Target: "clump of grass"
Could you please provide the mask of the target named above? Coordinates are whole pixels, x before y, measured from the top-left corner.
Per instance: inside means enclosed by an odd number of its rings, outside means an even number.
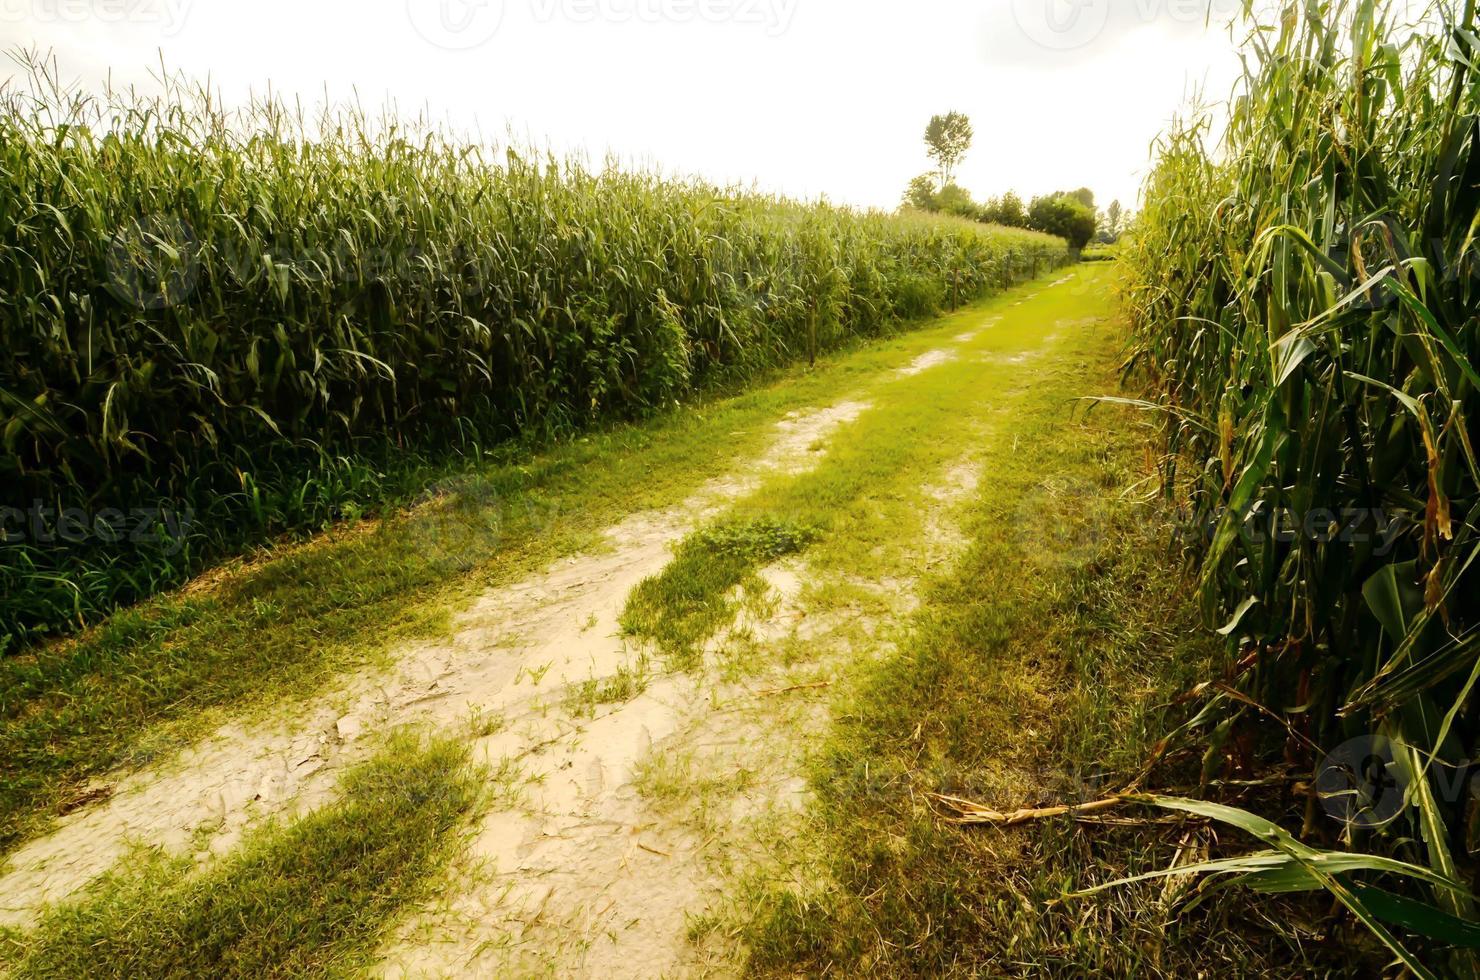
[[[506,729],[508,722],[507,717],[504,713],[496,711],[489,711],[481,706],[475,706],[470,710],[466,723],[466,729],[468,737],[475,740],[490,737]]]
[[[737,588],[752,592],[762,588],[755,576],[756,569],[785,556],[800,552],[818,533],[818,528],[771,515],[729,519],[697,530],[680,543],[671,562],[657,575],[644,580],[632,591],[621,619],[622,628],[630,634],[654,641],[660,651],[679,667],[693,664],[703,643],[733,621],[739,601],[731,594]]]
[[[642,798],[658,812],[675,817],[697,833],[705,835],[724,833],[732,801],[756,787],[756,772],[742,766],[736,766],[721,753],[709,752],[701,756],[692,748],[668,746],[647,755],[633,770],[633,784]]]
[[[271,824],[254,832],[233,852],[199,869],[190,858],[143,852],[89,888],[80,899],[49,909],[32,931],[10,937],[14,977],[79,977],[160,978],[301,976],[343,976],[369,965],[375,949],[400,914],[432,894],[438,876],[462,845],[459,829],[488,798],[483,774],[459,743],[400,734],[379,754],[344,775],[337,800],[297,820]]]
[[[728,557],[734,557],[757,563],[766,563],[801,551],[816,535],[816,529],[799,525],[794,521],[762,516],[743,520],[723,521],[698,530],[693,534],[693,547]]]
[[[646,690],[649,680],[649,670],[646,658],[641,658],[636,664],[620,666],[615,673],[606,677],[592,677],[568,687],[564,701],[565,711],[574,717],[593,718],[600,706],[627,702],[639,696]]]

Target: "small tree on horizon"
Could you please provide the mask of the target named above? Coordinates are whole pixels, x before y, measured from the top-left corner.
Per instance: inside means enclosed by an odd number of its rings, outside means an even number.
[[[922,174],[911,180],[904,195],[903,202],[904,206],[924,211],[931,211],[938,210],[935,197],[936,189],[935,178],[933,174]]]
[[[973,200],[969,192],[954,183],[946,183],[935,196],[935,206],[940,212],[974,220],[979,218],[979,207]]]
[[[1084,247],[1095,234],[1098,222],[1094,210],[1086,206],[1081,198],[1071,192],[1035,198],[1028,208],[1029,227],[1064,238],[1072,248],[1079,249]]]
[[[927,126],[924,137],[928,154],[936,163],[942,178],[942,186],[953,184],[955,168],[968,152],[974,135],[968,116],[952,111],[942,115],[933,116]]]
[[[1022,199],[1013,191],[1007,191],[1000,197],[990,199],[981,210],[981,220],[1006,226],[1023,227],[1027,226],[1027,213]]]

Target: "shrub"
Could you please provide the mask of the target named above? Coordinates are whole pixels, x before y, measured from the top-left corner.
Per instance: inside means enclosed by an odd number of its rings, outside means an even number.
[[[1065,239],[1072,249],[1082,249],[1094,235],[1099,225],[1094,209],[1072,194],[1057,194],[1033,199],[1028,209],[1027,227]]]

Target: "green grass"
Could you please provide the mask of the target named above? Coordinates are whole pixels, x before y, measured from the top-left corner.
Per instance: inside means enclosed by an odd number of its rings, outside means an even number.
[[[633,783],[639,794],[652,809],[668,818],[675,818],[694,833],[707,838],[726,832],[732,819],[733,802],[756,789],[756,773],[742,766],[732,768],[721,763],[714,753],[700,755],[694,748],[676,747],[668,751],[650,754],[635,767]]]
[[[690,534],[680,543],[671,562],[657,575],[642,581],[630,596],[620,621],[625,632],[653,641],[673,666],[694,666],[701,644],[731,622],[741,601],[729,594],[738,587],[753,596],[762,590],[754,570],[765,564],[802,550],[817,532],[790,519],[764,515],[741,520],[718,522]]]
[[[400,915],[433,894],[439,875],[462,845],[462,829],[476,811],[492,802],[490,773],[471,764],[464,745],[402,733],[392,738],[385,749],[341,777],[338,799],[300,818],[259,827],[234,851],[199,868],[191,858],[142,851],[73,900],[47,910],[30,933],[14,933],[4,941],[17,978],[92,977],[198,978],[329,977],[353,975],[371,963],[377,946]]]
[[[815,739],[811,811],[772,845],[792,863],[733,883],[734,909],[693,922],[695,941],[736,946],[753,974],[867,976],[1187,976],[1216,969],[1238,974],[1368,970],[1372,949],[1306,899],[1250,900],[1245,892],[1225,891],[1188,911],[1188,890],[1142,885],[1066,902],[1064,892],[1166,865],[1181,846],[1237,853],[1196,824],[1084,827],[1062,819],[1011,831],[959,829],[945,823],[927,795],[939,791],[1005,807],[1078,801],[1121,786],[1147,761],[1157,740],[1187,716],[1179,695],[1219,673],[1219,643],[1199,630],[1180,551],[1168,550],[1169,515],[1158,506],[1144,454],[1145,418],[1103,405],[1087,415],[1076,397],[1112,389],[1119,331],[1108,317],[1108,267],[1092,266],[1020,303],[1017,292],[890,342],[790,375],[773,386],[638,427],[617,430],[522,463],[518,514],[577,511],[555,544],[532,517],[484,540],[468,531],[507,511],[473,495],[442,502],[438,540],[474,542],[479,551],[423,573],[456,579],[408,596],[389,593],[352,609],[361,645],[429,628],[467,592],[546,561],[637,506],[680,501],[702,479],[724,472],[736,441],[758,452],[785,411],[850,398],[872,406],[815,448],[828,450],[807,472],[777,473],[679,544],[673,564],[634,591],[627,621],[685,668],[727,624],[766,564],[797,555],[808,570],[807,611],[836,621],[841,657],[788,638],[750,652],[753,670],[779,667],[806,681],[831,678],[836,699],[829,732],[797,729],[796,738]],[[635,774],[642,798],[706,836],[725,826],[727,801],[755,786],[748,768],[713,770],[683,751],[653,756]],[[339,578],[284,573],[313,552],[269,564],[262,637],[293,626],[294,583],[355,595],[375,569],[437,550],[384,529],[324,546],[365,549],[362,564],[325,563]],[[152,894],[175,895],[201,875],[185,866],[147,871],[154,888],[116,876],[73,907],[103,910],[37,934],[72,956],[63,932],[103,945],[129,909],[153,911]],[[983,477],[975,495],[956,503],[966,550],[945,566],[925,565],[941,504],[932,487],[963,466]],[[641,658],[622,672],[567,689],[565,708],[580,716],[640,694],[649,674]],[[305,698],[316,686],[278,687],[246,642],[238,660],[222,657],[210,682],[270,697]],[[163,726],[129,713],[104,747],[138,753],[165,733],[191,733],[219,713],[194,709]],[[326,677],[365,653],[350,647],[324,658],[305,650],[281,668],[301,678]],[[1202,761],[1184,749],[1158,767],[1151,788],[1195,787]],[[227,857],[221,867],[282,860],[298,848],[275,826],[270,842]],[[896,373],[921,353],[945,347],[958,356],[915,375]],[[79,685],[80,699],[99,711],[108,704],[106,684]],[[922,590],[922,607],[898,621],[902,593]],[[231,895],[231,881],[217,876],[202,894]],[[383,927],[395,911],[365,913]],[[6,941],[50,949],[34,936]],[[469,722],[491,730],[498,717]],[[335,875],[333,860],[313,874]]]
[[[1321,911],[1305,901],[1255,902],[1233,891],[1191,913],[1156,888],[1139,887],[1064,904],[1065,891],[1168,863],[1182,838],[1207,843],[1197,827],[1080,827],[1063,819],[1008,832],[951,827],[928,799],[931,791],[966,796],[1005,808],[1079,801],[1122,786],[1145,764],[1159,738],[1184,717],[1176,698],[1217,671],[1219,644],[1199,629],[1180,555],[1168,550],[1169,516],[1155,503],[1142,448],[1151,432],[1117,409],[1075,410],[1077,396],[1112,390],[1119,331],[1108,317],[1107,270],[1101,266],[1016,308],[964,348],[999,355],[942,365],[882,392],[815,471],[765,488],[730,516],[769,506],[824,528],[804,556],[820,586],[809,595],[809,614],[830,610],[848,621],[876,619],[901,649],[877,662],[855,658],[834,686],[833,726],[814,756],[811,817],[790,847],[795,864],[783,874],[767,868],[734,888],[735,908],[695,923],[695,940],[736,942],[754,974],[782,976],[1186,976],[1217,969],[1235,974],[1326,969],[1368,963],[1365,947],[1323,945],[1314,922]],[[969,450],[984,476],[979,493],[965,505],[967,549],[950,571],[908,567],[925,529],[923,483]],[[849,580],[889,581],[913,573],[926,578],[923,606],[907,625],[887,622],[897,600]],[[1063,333],[1046,358],[1021,360],[1011,356],[1049,326]],[[1156,773],[1166,783],[1197,779],[1197,759],[1179,755]]]
[[[169,594],[117,614],[94,631],[18,656],[0,658],[0,853],[42,831],[86,780],[116,767],[140,766],[193,742],[225,719],[289,710],[327,688],[343,671],[380,662],[396,644],[445,632],[453,612],[481,590],[514,580],[595,543],[602,531],[636,509],[670,506],[769,444],[774,420],[794,410],[866,395],[889,373],[961,328],[1012,301],[1002,296],[908,334],[819,358],[815,368],[786,371],[746,392],[673,410],[641,425],[620,425],[552,448],[469,469],[426,505],[361,528],[338,529],[304,548],[291,548],[229,576],[213,588]]]
[[[605,677],[591,677],[584,681],[569,685],[562,703],[565,712],[575,718],[593,718],[601,706],[628,702],[644,693],[649,683],[651,669],[646,659],[640,656],[634,664],[619,666],[615,673]]]

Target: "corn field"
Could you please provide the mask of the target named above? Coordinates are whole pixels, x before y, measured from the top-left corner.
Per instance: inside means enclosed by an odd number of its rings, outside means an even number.
[[[161,96],[118,91],[98,99],[69,92],[46,62],[30,59],[20,81],[0,90],[0,478],[12,522],[0,552],[0,650],[33,634],[84,623],[110,608],[178,581],[211,557],[279,532],[319,527],[349,506],[375,505],[396,454],[473,454],[505,440],[560,436],[608,419],[632,417],[967,301],[1067,260],[1063,242],[1043,235],[966,223],[859,212],[470,145],[432,128],[344,108],[307,113],[268,98],[229,112],[209,90],[170,77]],[[91,523],[106,512],[155,514],[150,533],[124,546],[39,538],[16,513],[55,515],[73,509]],[[190,511],[189,533],[165,526],[171,511]]]
[[[1470,784],[1480,736],[1480,458],[1480,267],[1475,246],[1480,224],[1480,84],[1474,0],[1411,9],[1374,0],[1306,0],[1248,33],[1244,74],[1218,140],[1209,117],[1194,116],[1163,139],[1132,240],[1124,245],[1125,299],[1134,327],[1133,368],[1144,373],[1167,420],[1166,488],[1195,517],[1204,615],[1228,636],[1234,655],[1216,710],[1205,713],[1209,763],[1237,758],[1250,728],[1271,734],[1303,787],[1306,836],[1335,836],[1340,847],[1393,855],[1472,889],[1480,840],[1480,806]],[[1441,948],[1473,946],[1461,921],[1476,918],[1469,892],[1436,885],[1423,906],[1371,894],[1369,905]],[[1331,783],[1333,762],[1356,750],[1358,780],[1345,790]]]

